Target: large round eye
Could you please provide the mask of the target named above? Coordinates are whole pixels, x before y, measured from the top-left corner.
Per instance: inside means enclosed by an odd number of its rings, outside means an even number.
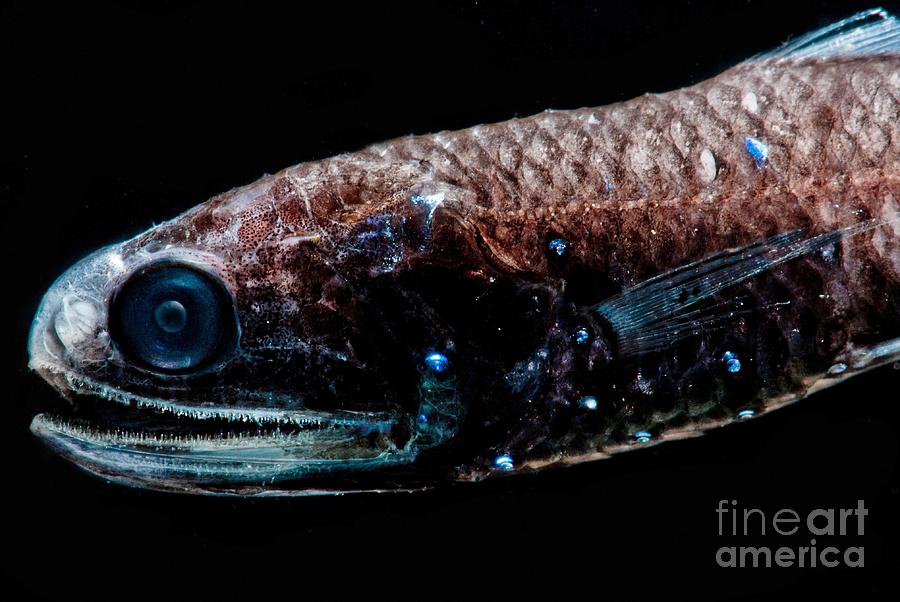
[[[113,298],[110,309],[111,336],[127,356],[152,368],[167,371],[186,371],[214,363],[237,339],[237,320],[232,301],[223,284],[211,276],[183,265],[163,264],[141,269],[125,282]]]

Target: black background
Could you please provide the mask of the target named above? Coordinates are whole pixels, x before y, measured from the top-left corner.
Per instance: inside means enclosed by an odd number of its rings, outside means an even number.
[[[540,592],[567,598],[580,591],[586,600],[828,593],[888,599],[898,592],[898,388],[900,372],[888,366],[766,417],[689,442],[668,444],[592,465],[426,493],[283,500],[246,500],[195,498],[124,489],[84,475],[44,450],[26,430],[38,402],[54,394],[26,368],[26,332],[40,296],[63,269],[94,248],[130,236],[219,192],[292,164],[323,157],[394,136],[470,126],[543,110],[598,105],[691,84],[792,36],[841,18],[867,5],[853,2],[648,3],[631,0],[591,5],[517,2],[389,5],[378,3],[206,4],[187,2],[46,5],[40,2],[5,3],[0,10],[2,285],[5,347],[2,434],[2,587],[17,598],[174,599],[188,598],[312,599],[360,596],[501,598]],[[714,563],[719,545],[742,543],[717,537],[716,503],[722,498],[765,509],[855,506],[863,498],[869,509],[866,536],[841,545],[866,545],[865,569],[722,569]],[[757,544],[783,545],[777,537]]]

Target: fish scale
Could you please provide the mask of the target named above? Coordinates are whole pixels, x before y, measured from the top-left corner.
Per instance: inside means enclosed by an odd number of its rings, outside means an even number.
[[[673,251],[677,262],[717,247],[811,224],[825,230],[857,220],[854,209],[873,217],[898,198],[898,157],[900,153],[900,87],[895,56],[835,60],[807,60],[796,64],[781,62],[742,65],[696,87],[661,95],[646,96],[610,107],[541,114],[530,118],[447,133],[398,139],[318,164],[305,164],[278,174],[270,182],[336,177],[366,192],[357,196],[363,204],[382,203],[399,189],[422,181],[457,188],[460,194],[445,204],[478,225],[481,235],[491,239],[491,247],[503,247],[519,268],[542,269],[541,248],[522,248],[520,234],[556,228],[602,262],[604,247],[623,241],[640,256],[653,262],[638,269],[639,274],[667,268],[666,257]],[[772,153],[762,169],[756,168],[742,141],[749,134],[765,141]],[[328,231],[336,208],[323,190],[314,204],[316,223]],[[702,181],[700,154],[709,149],[715,159],[716,177],[710,185]],[[744,108],[738,98],[751,93],[759,98],[759,116]],[[797,94],[799,79],[805,87],[822,91],[813,99]],[[880,90],[873,98],[862,98],[853,91],[863,86]],[[396,161],[409,161],[409,169],[397,175]],[[695,228],[702,228],[703,246],[693,241]],[[614,182],[614,191],[603,191],[603,181]],[[863,124],[852,117],[859,111],[868,117]],[[661,233],[678,238],[661,244]],[[840,182],[829,177],[837,169]],[[835,203],[850,209],[834,211]]]

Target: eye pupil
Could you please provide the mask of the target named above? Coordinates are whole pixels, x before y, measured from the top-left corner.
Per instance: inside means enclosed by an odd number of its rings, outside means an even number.
[[[176,300],[168,300],[158,305],[154,313],[156,324],[164,331],[168,333],[177,333],[183,330],[187,323],[187,312],[184,306]]]

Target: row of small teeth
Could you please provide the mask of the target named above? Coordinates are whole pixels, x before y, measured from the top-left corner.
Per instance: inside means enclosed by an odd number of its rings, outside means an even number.
[[[226,410],[218,410],[212,411],[199,409],[181,408],[175,406],[161,405],[155,402],[137,399],[134,403],[141,409],[151,409],[162,414],[169,414],[181,418],[186,418],[196,420],[206,420],[223,419],[230,422],[251,423],[261,426],[275,425],[284,426],[317,427],[327,426],[323,421],[313,418],[299,417],[301,418],[263,414],[250,414]]]
[[[253,424],[260,426],[293,426],[301,428],[347,427],[372,426],[369,421],[335,418],[331,418],[326,421],[313,417],[261,412],[244,412],[231,410],[188,408],[175,406],[161,401],[130,394],[98,384],[88,379],[82,378],[69,373],[64,374],[69,389],[76,393],[87,393],[128,406],[135,404],[138,408],[151,410],[161,413],[194,420],[225,420],[236,423]],[[390,424],[386,421],[379,421],[380,428],[388,428]]]
[[[56,417],[45,416],[44,420],[53,430],[74,438],[123,445],[155,445],[180,447],[208,443],[226,443],[235,447],[256,447],[263,442],[268,446],[289,445],[309,436],[310,434],[296,431],[283,432],[279,430],[262,435],[255,433],[220,431],[216,433],[191,434],[149,433],[119,429],[106,431],[95,427],[72,423]]]
[[[179,407],[155,400],[132,395],[97,384],[90,381],[67,373],[65,377],[70,390],[79,393],[89,393],[104,399],[129,406],[133,403],[139,408],[152,410],[162,414],[167,414],[181,418],[196,420],[213,420],[217,419],[226,420],[230,422],[251,423],[261,426],[272,425],[291,425],[301,427],[323,427],[323,422],[317,418],[297,417],[264,413],[251,413],[228,410],[210,410]]]

